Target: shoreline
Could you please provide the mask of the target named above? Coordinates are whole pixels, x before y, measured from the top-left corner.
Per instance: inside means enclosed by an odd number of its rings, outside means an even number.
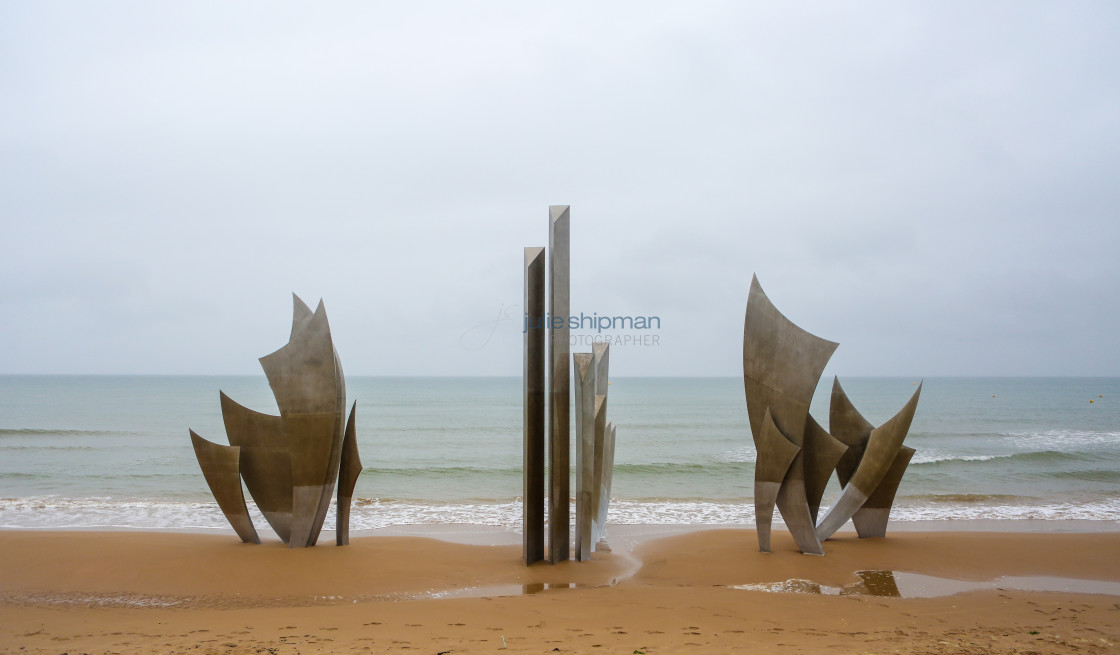
[[[1113,652],[1120,637],[1120,532],[1063,532],[897,531],[883,539],[861,540],[847,533],[826,542],[826,557],[801,556],[787,533],[775,531],[773,553],[758,553],[753,529],[677,530],[675,534],[632,534],[632,546],[594,554],[591,561],[523,566],[519,544],[471,545],[428,536],[377,535],[352,538],[351,545],[340,549],[330,541],[310,549],[288,549],[278,541],[257,546],[241,544],[233,535],[146,532],[0,530],[0,651],[43,652],[83,651],[240,652],[291,652],[425,649],[430,652],[586,652],[597,647],[604,652],[845,652],[856,650],[915,652],[1066,652],[1075,646],[1082,652]],[[1056,581],[1100,581],[1096,587],[1047,589]],[[1042,582],[1042,591],[1017,588],[1023,578]]]
[[[896,533],[933,532],[976,532],[1042,534],[1113,533],[1120,532],[1120,521],[1072,519],[1065,520],[1043,519],[936,519],[920,521],[890,521],[887,538]],[[460,523],[418,523],[349,531],[352,537],[420,537],[466,545],[493,546],[521,544],[521,529],[492,525]],[[755,530],[754,524],[697,524],[607,524],[607,541],[611,548],[629,550],[648,540],[694,532],[725,530]],[[53,533],[72,533],[101,532],[205,535],[237,537],[228,525],[221,528],[157,528],[124,526],[52,527],[0,527],[0,535],[7,532],[24,533],[48,532]],[[324,527],[319,541],[320,545],[333,544],[335,532]],[[274,533],[264,530],[259,533],[265,543],[280,542]],[[850,523],[838,532],[838,536],[854,536],[854,530]],[[785,531],[784,524],[775,515],[774,532]]]

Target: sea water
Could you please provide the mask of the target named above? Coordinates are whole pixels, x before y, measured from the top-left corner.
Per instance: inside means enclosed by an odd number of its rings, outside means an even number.
[[[226,443],[218,398],[219,389],[257,412],[278,413],[264,375],[240,377],[118,376],[0,376],[0,528],[112,528],[229,530],[196,463],[187,428],[216,443]],[[917,451],[898,492],[892,520],[981,519],[1120,520],[1120,378],[933,378],[925,380],[907,444]],[[355,530],[414,524],[474,524],[517,528],[521,521],[522,465],[521,378],[401,378],[348,376],[348,403],[357,401],[357,433],[364,470],[357,484],[350,525]],[[608,524],[753,524],[753,449],[741,378],[614,378],[609,389],[608,418],[617,425],[616,461]],[[854,404],[875,426],[889,419],[913,394],[920,380],[899,378],[849,378],[841,381]],[[827,429],[831,379],[820,383],[811,411]],[[840,494],[834,476],[824,500],[825,507]],[[258,528],[268,528],[249,500]]]

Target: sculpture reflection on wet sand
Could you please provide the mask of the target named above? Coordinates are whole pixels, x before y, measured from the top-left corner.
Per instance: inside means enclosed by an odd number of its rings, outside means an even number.
[[[289,547],[304,547],[316,545],[337,481],[338,485],[336,544],[345,546],[349,540],[349,510],[356,480],[361,471],[355,432],[356,403],[351,409],[348,420],[344,420],[345,384],[342,368],[331,337],[324,305],[321,301],[314,312],[293,293],[294,309],[290,343],[260,360],[280,410],[280,417],[247,409],[220,392],[222,413],[230,446],[223,446],[207,441],[191,431],[195,452],[208,484],[228,520],[244,542],[260,543],[247,509],[240,482],[244,478],[245,485],[267,522]]]
[[[876,429],[861,416],[845,395],[837,379],[834,383],[828,432],[809,415],[810,404],[822,371],[838,345],[808,333],[791,322],[775,308],[754,277],[752,281],[744,324],[744,379],[748,416],[756,449],[754,496],[759,550],[769,553],[772,519],[775,505],[802,553],[824,555],[822,543],[852,517],[860,537],[884,536],[895,493],[914,451],[902,445],[916,408],[922,385],[897,415]],[[818,525],[817,517],[824,491],[834,469],[842,487],[841,495]]]

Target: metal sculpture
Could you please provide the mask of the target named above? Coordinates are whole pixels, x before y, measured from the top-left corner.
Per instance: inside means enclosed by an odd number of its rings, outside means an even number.
[[[891,506],[903,474],[915,451],[902,445],[911,424],[922,388],[921,383],[907,404],[893,417],[878,428],[867,430],[870,426],[849,401],[840,386],[835,379],[830,414],[830,426],[855,453],[855,457],[847,458],[837,470],[839,480],[843,488],[841,495],[817,527],[818,539],[827,539],[849,519],[853,517],[859,537],[884,536]]]
[[[523,350],[523,559],[528,566],[545,558],[545,518],[542,508],[545,498],[545,451],[548,455],[547,548],[550,563],[558,563],[571,558],[569,424],[571,367],[574,361],[575,377],[576,484],[575,557],[579,561],[588,560],[603,538],[610,496],[616,433],[614,425],[606,421],[609,357],[609,344],[595,344],[592,353],[577,353],[569,363],[570,315],[570,208],[564,204],[549,207],[549,248],[531,247],[524,248],[524,292],[525,320]],[[545,314],[545,262],[548,254],[548,310]],[[547,444],[545,433],[546,409],[547,405]]]
[[[338,484],[338,519],[335,539],[340,546],[348,543],[350,502],[360,469],[355,430],[356,404],[344,421],[345,385],[341,364],[333,345],[323,302],[313,312],[293,293],[293,322],[289,344],[260,360],[280,410],[280,416],[264,414],[246,408],[219,392],[225,428],[232,448],[225,457],[236,464],[239,474],[264,516],[280,538],[294,548],[316,545],[337,480]],[[192,432],[196,454],[213,492],[238,534],[245,538],[244,531],[227,510],[230,493],[222,491],[220,496],[207,470],[212,467],[198,443],[207,443]],[[246,511],[244,519],[253,528]]]
[[[774,307],[754,276],[748,300],[744,328],[744,381],[748,415],[756,450],[754,497],[759,550],[769,553],[773,512],[776,506],[802,553],[824,555],[821,544],[851,517],[855,520],[859,536],[883,536],[896,489],[914,451],[902,445],[915,410],[920,389],[897,416],[875,430],[858,414],[835,383],[829,433],[808,414],[812,397],[824,368],[838,344],[816,337],[792,323]],[[816,518],[831,471],[836,470],[844,491],[818,526]]]
[[[346,425],[346,429],[343,441],[340,461],[336,513],[336,545],[341,546],[349,544],[349,519],[353,493],[358,477],[362,470],[362,466],[357,446],[355,423],[356,409],[356,401],[352,406]]]
[[[608,421],[605,438],[603,461],[603,471],[600,489],[600,497],[597,516],[597,533],[593,534],[594,549],[599,550],[607,550],[605,542],[605,530],[611,495],[616,435],[616,429],[614,423]]]
[[[195,453],[208,485],[227,519],[243,542],[259,544],[260,540],[248,512],[240,481],[239,456],[240,449],[235,446],[225,446],[211,442],[199,436],[191,430],[190,434]]]
[[[548,360],[549,408],[549,502],[548,507],[550,560],[553,564],[570,559],[570,511],[569,507],[570,481],[570,428],[569,423],[570,387],[570,330],[568,320],[570,309],[570,208],[566,205],[549,206],[549,308],[547,356]]]
[[[595,395],[595,370],[592,353],[575,353],[573,356],[574,368],[575,437],[576,441],[575,552],[575,560],[584,561],[590,558],[592,543],[590,526],[593,503],[594,467],[594,452],[596,425],[596,409],[601,397]]]
[[[750,288],[744,327],[744,377],[748,414],[756,446],[755,505],[761,551],[769,552],[769,521],[775,504],[803,553],[824,554],[816,535],[806,493],[804,444],[812,397],[821,373],[838,344],[817,337],[801,329],[783,316],[769,300],[755,277]],[[763,423],[767,412],[770,416],[769,423]]]
[[[614,436],[614,425],[606,421],[607,405],[609,343],[594,344],[593,353],[574,353],[573,358],[575,373],[576,457],[576,511],[575,556],[578,561],[589,560],[603,536],[609,493],[605,480],[613,466],[613,440],[610,444],[611,464],[607,463],[608,442]]]
[[[601,425],[597,422],[595,426],[592,483],[592,499],[589,511],[590,515],[591,549],[595,550],[604,533],[605,515],[606,507],[603,503],[604,484],[607,468],[606,457],[607,443],[613,424],[606,422],[605,418],[609,379],[609,343],[595,343],[593,347],[593,364],[595,371],[595,397],[603,397],[603,421]]]
[[[526,327],[524,331],[523,376],[523,558],[528,566],[545,558],[545,416],[545,331],[542,324],[531,330],[528,321],[544,315],[545,276],[544,272],[545,256],[543,247],[526,247],[525,252],[525,278],[523,303],[526,310]]]

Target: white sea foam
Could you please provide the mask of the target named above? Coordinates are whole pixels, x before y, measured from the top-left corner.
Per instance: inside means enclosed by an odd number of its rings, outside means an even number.
[[[229,529],[229,524],[215,502],[190,502],[123,500],[108,498],[63,498],[51,496],[0,499],[0,528],[79,529],[145,529],[220,530]],[[250,515],[257,526],[267,525],[263,516],[254,507],[250,507]]]
[[[731,463],[755,463],[757,454],[755,449],[751,444],[725,451],[718,456],[719,461]]]
[[[961,454],[923,447],[918,450],[910,464],[926,464],[955,461],[969,462],[974,461],[987,461],[999,458],[1000,455]],[[754,463],[756,459],[756,452],[754,447],[749,445],[725,451],[718,456],[718,461],[730,463]]]
[[[229,525],[215,503],[144,501],[117,501],[110,499],[71,499],[48,497],[0,499],[0,529],[132,529],[226,531]],[[522,520],[521,500],[498,503],[462,503],[428,504],[388,501],[364,500],[352,507],[351,528],[356,531],[407,525],[474,525],[519,528]],[[893,521],[1020,519],[1120,521],[1120,497],[1079,503],[1047,503],[1035,505],[956,503],[949,502],[902,504],[892,510]],[[738,502],[634,500],[614,499],[610,507],[608,523],[626,525],[749,525],[754,523],[753,501]],[[268,531],[267,523],[253,507],[250,513],[258,530]],[[328,526],[335,524],[333,505],[324,523]],[[780,524],[780,515],[775,512],[774,521]]]
[[[942,462],[961,461],[967,462],[974,461],[987,461],[996,459],[1000,456],[994,455],[966,455],[949,453],[933,449],[922,449],[917,452],[911,460],[911,464],[929,464]]]
[[[1050,430],[1041,432],[1021,432],[1011,433],[1007,435],[1015,446],[1024,450],[1039,451],[1075,451],[1096,449],[1102,447],[1120,447],[1120,432],[1110,431],[1056,430]]]
[[[1037,505],[947,503],[904,505],[894,507],[891,512],[891,521],[970,520],[1089,520],[1120,521],[1120,498],[1079,503],[1049,503]],[[820,510],[821,515],[827,512],[827,508],[822,506]]]

